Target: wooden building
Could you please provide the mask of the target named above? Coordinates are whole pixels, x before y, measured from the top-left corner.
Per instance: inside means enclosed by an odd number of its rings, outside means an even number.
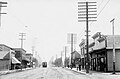
[[[13,49],[10,47],[4,44],[0,44],[0,70],[7,70],[14,69],[16,64],[21,62],[19,61],[15,58],[15,54],[16,54],[14,50],[15,49]]]
[[[15,56],[20,62],[21,60],[21,64],[22,68],[26,68],[27,67],[27,63],[31,62],[30,61],[26,56],[26,51],[24,49],[20,48],[14,48],[15,52],[16,52]]]
[[[90,59],[89,57],[90,61],[90,69],[93,70],[98,71],[102,71],[106,72],[109,71],[113,71],[113,36],[111,35],[102,35],[100,34],[102,33],[98,32],[92,36],[93,40],[93,42],[89,44],[89,51]],[[120,71],[120,58],[119,60],[120,54],[120,35],[115,35],[115,55],[116,61],[115,65],[116,69],[114,70],[119,71]],[[83,48],[82,46],[81,49]],[[84,55],[85,57],[85,54]]]
[[[26,53],[26,58],[30,60],[28,64],[26,64],[30,67],[33,67],[33,54],[29,53]]]
[[[85,47],[86,43],[85,39],[82,39],[81,43],[79,45],[81,53],[81,65],[82,69],[85,69],[85,53],[86,55],[85,51]]]
[[[75,49],[71,54],[72,63],[72,67],[76,67],[77,63],[78,65],[80,61],[80,55]]]

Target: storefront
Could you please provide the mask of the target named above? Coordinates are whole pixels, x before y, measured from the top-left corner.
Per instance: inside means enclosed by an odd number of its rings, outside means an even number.
[[[80,55],[77,51],[73,51],[71,54],[72,58],[72,67],[76,67],[77,63],[78,65],[80,61]]]
[[[21,64],[21,63],[17,58],[13,57],[12,58],[11,69],[14,70],[12,69],[16,69],[17,66]]]
[[[103,49],[97,50],[90,53],[91,59],[91,64],[90,62],[91,70],[99,71],[103,71],[106,72],[107,70],[107,57],[106,53],[107,55],[106,50],[105,48]]]

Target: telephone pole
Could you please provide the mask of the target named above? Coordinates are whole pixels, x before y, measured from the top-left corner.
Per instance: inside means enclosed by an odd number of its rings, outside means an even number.
[[[71,34],[68,34],[68,39],[67,40],[68,44],[71,44],[71,53],[70,64],[71,66],[70,67],[72,68],[72,53],[74,48],[74,44],[76,44],[77,38],[77,34],[73,33],[69,33]]]
[[[57,59],[57,53],[56,55],[56,61]]]
[[[112,26],[113,30],[112,28],[113,32],[112,30],[113,34],[113,74],[115,74],[115,42],[114,29],[114,22],[115,18],[114,18],[109,22],[112,22]]]
[[[35,49],[35,46],[32,46],[32,52],[34,58]]]
[[[19,37],[20,36],[22,37],[18,40],[21,40],[21,48],[23,48],[23,41],[24,39],[25,41],[24,36],[27,36],[25,34],[27,33],[19,33]]]
[[[72,58],[73,46],[73,33],[71,33],[71,69],[72,67]]]
[[[78,22],[86,22],[86,32],[85,30],[86,34],[86,73],[89,73],[89,65],[90,67],[89,63],[90,65],[89,52],[89,47],[88,49],[89,41],[89,29],[88,25],[90,24],[88,24],[91,20],[92,22],[97,20],[94,19],[98,18],[94,15],[98,15],[94,12],[98,12],[95,10],[98,8],[94,8],[96,5],[95,6],[96,2],[78,2],[78,20],[79,18]]]
[[[67,46],[65,46],[65,60],[64,65],[66,68],[66,56],[67,50]]]
[[[61,52],[61,66],[63,66],[62,58],[63,52],[62,50]]]
[[[1,2],[0,0],[0,27],[1,25],[1,14],[8,14],[6,13],[1,13],[1,11],[2,7],[6,7],[8,6],[3,6],[3,4],[7,4],[7,2]]]
[[[19,37],[20,36],[22,37],[18,40],[21,40],[21,50],[23,47],[23,40],[26,40],[23,38],[25,35],[25,33],[19,33]],[[21,54],[21,71],[22,69],[22,52]]]

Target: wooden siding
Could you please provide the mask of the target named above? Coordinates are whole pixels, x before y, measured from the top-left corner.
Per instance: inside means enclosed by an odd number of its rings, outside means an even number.
[[[108,66],[108,71],[113,71],[113,50],[108,50],[107,53],[107,57],[108,59],[107,58]],[[116,50],[116,55],[115,53],[116,59],[115,65],[116,71],[120,71],[120,50]]]

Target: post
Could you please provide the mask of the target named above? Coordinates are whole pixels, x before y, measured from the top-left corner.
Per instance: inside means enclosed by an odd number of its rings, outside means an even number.
[[[86,51],[87,55],[86,68],[86,73],[89,73],[89,56],[88,58],[89,54],[88,41],[88,2],[86,2]]]
[[[25,35],[25,33],[19,33],[19,36],[21,36],[20,41],[21,39],[21,50],[23,47],[23,40],[26,40],[23,38]],[[22,69],[22,51],[21,53],[21,71]]]
[[[61,68],[63,66],[62,59],[62,50],[61,53]]]
[[[26,40],[23,38],[25,35],[25,33],[19,33],[19,36],[21,36],[20,41],[21,39],[21,48],[23,48],[23,40]]]
[[[86,22],[86,64],[85,62],[86,66],[86,73],[89,73],[89,63],[90,65],[89,56],[89,46],[88,48],[89,42],[89,36],[88,32],[89,34],[88,22],[90,21],[94,22],[92,21],[97,21],[94,19],[98,18],[95,16],[98,15],[94,12],[98,12],[95,10],[98,9],[93,7],[97,5],[94,5],[97,3],[95,2],[78,2],[79,6],[78,4],[78,11],[79,9],[78,14],[79,12],[78,16],[78,20],[79,18],[78,22]],[[88,12],[88,10],[89,10],[89,11]]]
[[[111,23],[112,21],[112,26],[113,38],[113,74],[115,74],[115,42],[114,29],[114,22],[115,18],[110,21]]]
[[[65,61],[64,64],[66,68],[66,51],[67,47],[65,45]]]
[[[71,66],[70,66],[72,70],[72,58],[73,46],[73,33],[71,33]]]
[[[57,59],[57,53],[56,55],[56,61]]]

